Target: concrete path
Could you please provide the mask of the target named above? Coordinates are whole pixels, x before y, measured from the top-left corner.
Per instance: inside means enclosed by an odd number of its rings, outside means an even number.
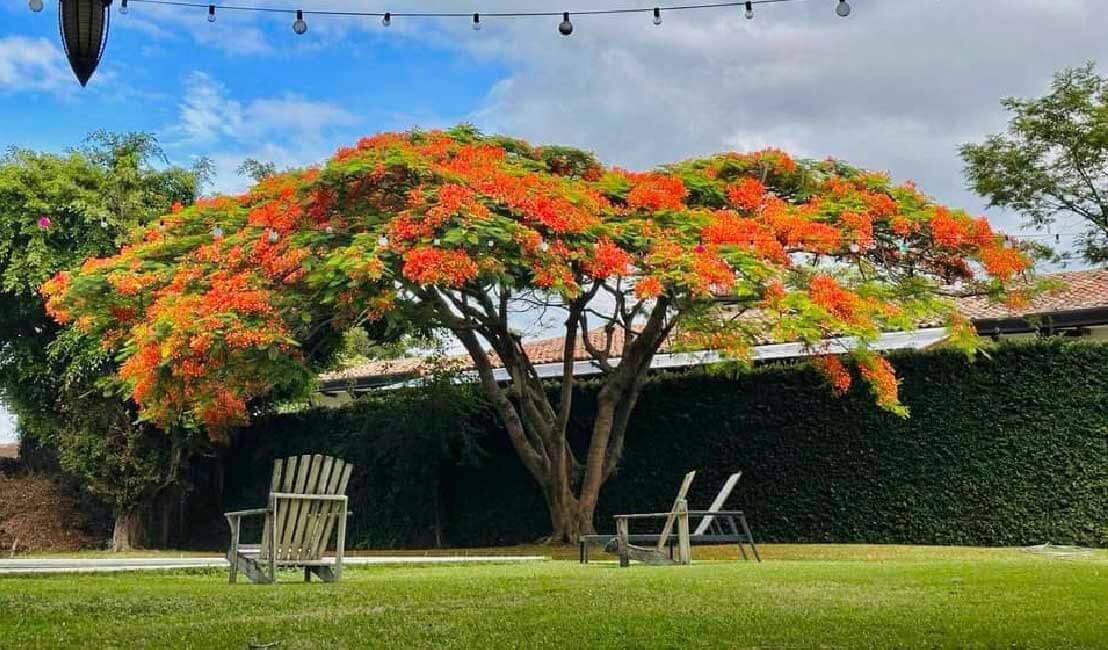
[[[99,572],[157,570],[204,567],[228,567],[227,560],[220,556],[199,557],[97,558],[52,558],[0,559],[0,574]],[[541,556],[353,556],[344,558],[344,565],[452,564],[457,563],[490,563],[542,561],[548,559]]]

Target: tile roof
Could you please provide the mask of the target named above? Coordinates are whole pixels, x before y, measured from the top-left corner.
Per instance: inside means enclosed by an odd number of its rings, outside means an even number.
[[[960,312],[971,319],[1000,318],[1055,311],[1065,311],[1108,306],[1108,268],[1050,274],[1046,276],[1063,282],[1066,286],[1056,291],[1040,295],[1024,308],[1015,313],[1002,304],[995,304],[983,297],[958,298],[955,302]],[[419,358],[404,358],[394,360],[374,361],[342,370],[325,373],[320,378],[325,382],[352,381],[369,377],[425,374],[433,367],[430,361]],[[534,364],[556,363],[562,360],[564,343],[561,336],[525,342],[524,349]],[[468,355],[456,355],[447,358],[447,362],[461,369],[473,368]],[[605,334],[601,327],[589,332],[590,339],[597,348],[604,348]],[[579,339],[574,352],[574,360],[583,361],[591,359],[583,343]],[[618,330],[614,333],[612,356],[619,356],[623,346],[623,333]],[[493,355],[494,364],[498,363]]]
[[[955,301],[960,312],[971,319],[981,319],[1006,318],[1051,312],[1070,311],[1108,306],[1108,269],[1091,269],[1050,274],[1043,277],[1061,281],[1065,285],[1058,290],[1045,293],[1036,297],[1027,305],[1017,310],[1010,310],[1003,304],[992,303],[985,297],[960,298]]]

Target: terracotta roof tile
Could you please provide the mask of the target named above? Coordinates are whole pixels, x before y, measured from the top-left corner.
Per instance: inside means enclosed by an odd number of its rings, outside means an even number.
[[[960,312],[971,319],[1005,318],[1059,311],[1069,311],[1100,307],[1108,307],[1108,269],[1092,269],[1051,274],[1046,277],[1060,281],[1067,285],[1056,291],[1048,292],[1036,297],[1030,304],[1017,310],[1008,309],[1004,304],[992,303],[988,298],[982,297],[959,298],[955,301]]]

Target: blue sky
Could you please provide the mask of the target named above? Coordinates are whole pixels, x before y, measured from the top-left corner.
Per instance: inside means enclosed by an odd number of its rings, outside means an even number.
[[[71,76],[59,41],[56,0],[34,15],[23,0],[11,0],[0,7],[0,144],[53,150],[75,145],[92,128],[154,131],[175,163],[206,155],[217,164],[216,191],[235,191],[246,185],[233,171],[246,156],[275,161],[280,166],[311,164],[363,135],[386,129],[446,126],[463,121],[537,142],[575,145],[595,151],[606,162],[639,169],[694,155],[775,145],[806,157],[834,156],[918,182],[923,190],[950,204],[984,212],[982,200],[965,189],[956,147],[1004,128],[1000,97],[1043,94],[1054,70],[1092,60],[1108,65],[1108,42],[1099,26],[1108,24],[1108,4],[1101,0],[851,0],[855,12],[847,20],[834,16],[835,0],[809,0],[758,7],[755,21],[743,20],[740,8],[664,14],[664,25],[652,26],[649,14],[574,18],[574,35],[559,37],[556,18],[485,20],[479,33],[464,20],[395,19],[387,30],[376,19],[308,18],[308,33],[299,37],[291,31],[292,16],[222,13],[209,25],[204,9],[181,9],[133,3],[127,16],[113,10],[111,35],[101,67],[83,90]],[[258,0],[254,3],[282,8],[433,11],[566,10],[654,4],[634,0],[577,0],[562,7],[551,0],[395,0]],[[1014,216],[993,211],[985,214],[1009,231],[1019,232]],[[0,439],[7,428],[0,415]]]

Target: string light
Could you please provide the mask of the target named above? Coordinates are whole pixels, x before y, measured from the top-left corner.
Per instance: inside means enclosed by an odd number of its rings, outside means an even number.
[[[307,31],[307,25],[303,17],[303,10],[296,10],[296,19],[291,27],[296,34],[301,35]]]
[[[271,228],[268,232],[267,238],[270,243],[276,243],[280,238],[279,234],[276,230]]]
[[[569,14],[586,15],[616,15],[651,12],[655,25],[661,25],[661,11],[703,10],[736,7],[743,7],[746,19],[753,19],[755,4],[776,4],[790,2],[803,2],[809,0],[730,0],[725,1],[653,7],[653,8],[636,7],[592,9],[575,11],[485,12],[485,17],[550,17],[561,16],[562,20],[558,27],[559,33],[569,36],[574,28]],[[294,28],[300,34],[306,31],[305,15],[356,17],[380,17],[383,27],[390,27],[392,16],[424,18],[466,18],[471,20],[474,29],[480,29],[480,13],[444,12],[379,12],[332,10],[308,10],[252,5],[232,5],[222,4],[220,8],[226,11],[263,12],[274,13],[295,13],[297,17]],[[186,0],[133,0],[133,1],[167,6],[208,8],[210,16],[214,15],[214,5]],[[836,14],[845,18],[851,14],[852,8],[847,0],[837,0]],[[33,11],[40,11],[44,0],[27,0]],[[127,14],[129,0],[120,0],[120,13]]]
[[[480,15],[474,12],[473,17],[472,29],[478,32],[481,28],[480,19]]]
[[[43,0],[29,0],[28,5],[31,11],[37,13],[41,12],[44,8],[44,4]]]
[[[208,10],[208,19],[207,17],[208,22],[214,23],[216,20],[215,10],[215,5],[209,5]]]
[[[559,24],[558,29],[559,33],[565,36],[571,35],[573,31],[573,26],[570,20],[570,14],[567,12],[563,12],[563,21]]]
[[[224,232],[221,226],[217,224],[211,231],[213,238],[217,240],[222,239]]]

